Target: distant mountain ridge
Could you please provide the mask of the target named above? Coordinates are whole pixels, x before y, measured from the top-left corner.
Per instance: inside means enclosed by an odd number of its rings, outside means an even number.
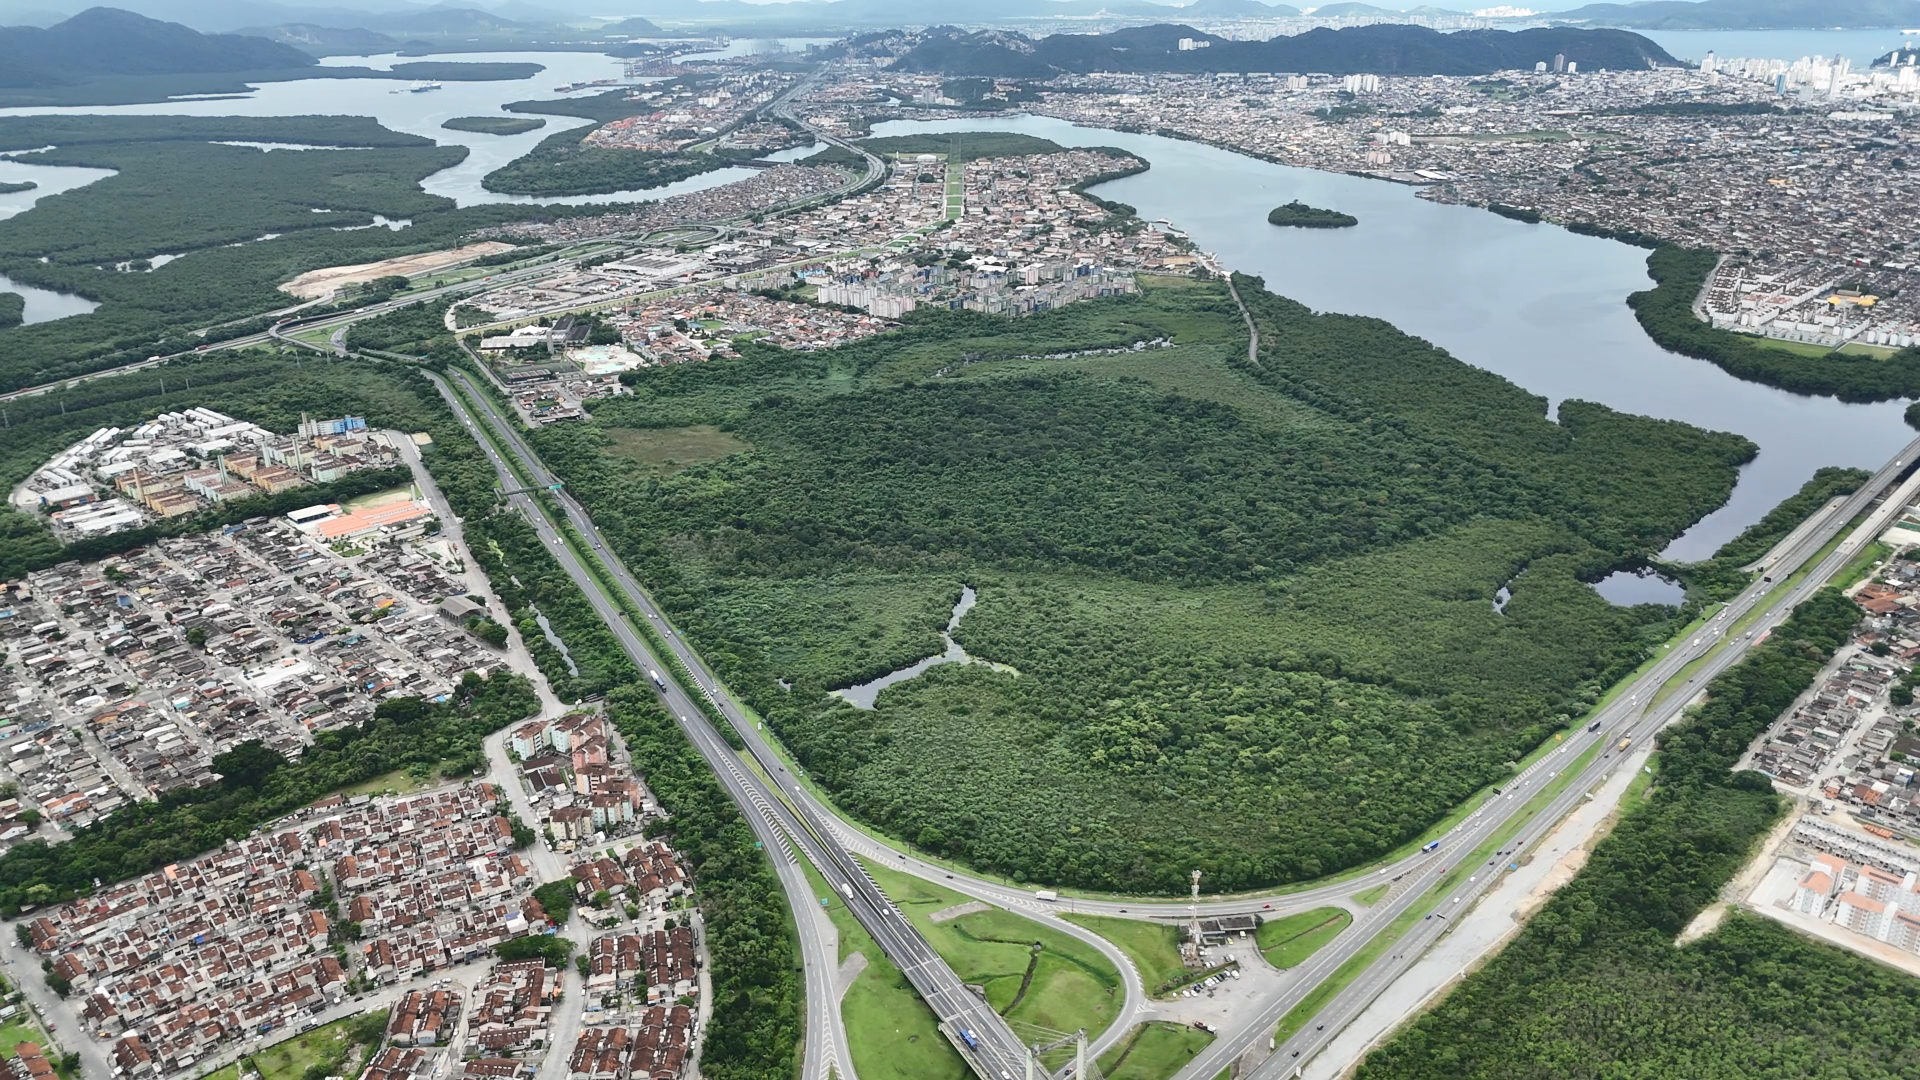
[[[1679,62],[1649,39],[1621,29],[1536,28],[1518,31],[1474,30],[1444,33],[1418,26],[1391,24],[1316,30],[1263,41],[1231,41],[1184,26],[1163,24],[1096,35],[1058,34],[1036,40],[1008,31],[965,31],[947,26],[928,31],[892,65],[896,70],[942,75],[1041,78],[1067,73],[1228,72],[1321,72],[1333,74],[1473,75],[1531,67],[1560,54],[1587,70],[1677,66]],[[1204,48],[1181,50],[1181,38],[1207,42]]]
[[[257,37],[226,34],[205,35],[180,24],[163,22],[122,10],[94,7],[45,29],[29,26],[0,28],[0,88],[29,88],[68,85],[109,76],[244,72],[314,66],[316,59],[289,45]]]

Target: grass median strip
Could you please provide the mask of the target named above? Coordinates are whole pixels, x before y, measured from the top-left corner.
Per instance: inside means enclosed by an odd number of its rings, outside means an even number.
[[[1097,1060],[1100,1074],[1108,1080],[1169,1080],[1214,1039],[1213,1033],[1185,1025],[1156,1021],[1137,1026],[1121,1044],[1111,1049]]]
[[[1286,969],[1297,967],[1348,927],[1353,921],[1351,914],[1339,907],[1323,907],[1263,922],[1256,933],[1256,941],[1264,957],[1277,968]]]
[[[854,1072],[864,1080],[967,1080],[972,1074],[939,1028],[937,1018],[817,871],[803,860],[801,864],[809,883],[838,931],[840,963],[858,952],[866,962],[841,999],[841,1010]]]
[[[1180,930],[1171,924],[1107,916],[1066,913],[1060,917],[1095,933],[1111,942],[1130,958],[1148,991],[1182,978],[1188,973],[1179,951]]]
[[[1114,1022],[1125,999],[1121,975],[1096,948],[1052,927],[990,905],[981,905],[960,892],[867,862],[870,875],[918,931],[966,983],[984,987],[987,1002],[1010,1022],[1063,1033],[1083,1028],[1096,1037]]]

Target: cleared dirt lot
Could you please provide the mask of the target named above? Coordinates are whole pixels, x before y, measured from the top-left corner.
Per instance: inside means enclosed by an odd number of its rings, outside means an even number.
[[[488,241],[448,250],[421,253],[370,263],[324,268],[307,272],[280,286],[281,290],[304,299],[318,299],[334,293],[346,285],[360,284],[393,275],[413,277],[436,272],[481,256],[511,250],[513,245],[495,241]]]

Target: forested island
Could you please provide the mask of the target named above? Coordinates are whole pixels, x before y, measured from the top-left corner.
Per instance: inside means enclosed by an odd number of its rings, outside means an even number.
[[[1359,223],[1356,217],[1342,212],[1310,206],[1296,199],[1269,211],[1268,220],[1271,225],[1321,229],[1343,228],[1355,226]]]
[[[101,305],[93,313],[0,329],[0,391],[44,383],[263,330],[262,314],[290,302],[277,286],[304,271],[456,246],[475,230],[507,222],[596,212],[594,208],[489,205],[458,208],[451,199],[425,194],[419,180],[462,159],[468,151],[352,117],[142,116],[0,116],[0,152],[56,146],[34,157],[38,163],[112,169],[116,174],[72,190],[7,219],[0,231],[0,273],[23,285],[80,295]],[[149,273],[104,273],[98,268],[164,254],[182,256]],[[226,140],[342,148],[286,153],[222,144]],[[413,223],[401,230],[367,228],[376,214]]]
[[[535,130],[545,126],[546,120],[535,117],[476,116],[450,118],[440,125],[443,129],[505,136],[519,134]]]
[[[925,849],[1019,879],[1129,891],[1179,892],[1196,865],[1223,891],[1311,878],[1372,859],[1416,835],[1588,707],[1682,618],[1674,607],[1612,607],[1584,582],[1657,550],[1724,499],[1753,448],[1746,440],[1570,400],[1550,422],[1544,400],[1373,319],[1317,314],[1237,277],[1261,331],[1258,364],[1246,361],[1246,328],[1222,281],[1148,279],[1141,296],[1094,301],[1016,321],[964,312],[919,311],[899,330],[837,349],[799,354],[745,344],[741,358],[642,371],[586,423],[541,428],[532,437],[676,620],[844,809]],[[1014,669],[948,664],[884,691],[870,712],[828,694],[941,651],[939,634],[964,581],[979,597],[955,633],[969,653]],[[618,453],[618,428],[724,430],[726,446],[668,476]],[[1179,344],[1145,354],[1125,347],[1159,336]],[[1490,598],[1516,580],[1503,616]]]
[[[0,181],[0,194],[13,194],[33,190],[38,186],[36,182],[30,181],[14,182]]]

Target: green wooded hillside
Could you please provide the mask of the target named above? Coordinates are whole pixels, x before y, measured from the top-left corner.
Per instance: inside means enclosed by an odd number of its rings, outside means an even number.
[[[1195,865],[1221,890],[1316,876],[1375,857],[1413,836],[1588,704],[1669,628],[1672,608],[1612,608],[1581,581],[1652,552],[1724,499],[1752,447],[1742,439],[1568,401],[1550,423],[1543,400],[1373,319],[1316,315],[1241,278],[1262,327],[1260,366],[1247,365],[1245,329],[1223,283],[1160,280],[1138,297],[1088,303],[1022,321],[951,312],[918,313],[900,331],[823,353],[753,350],[738,360],[644,371],[628,396],[596,403],[596,423],[542,429],[534,437],[686,631],[848,810],[924,847],[1024,878],[1117,889],[1178,890]],[[608,428],[718,426],[751,449],[665,475],[613,453]],[[940,651],[937,633],[964,582],[980,593],[957,635],[971,652],[1019,671],[944,665],[882,694],[877,711],[860,711],[826,694]],[[1026,359],[1164,338],[1176,347],[1048,360]],[[1493,592],[1513,581],[1505,616],[1493,612]]]

